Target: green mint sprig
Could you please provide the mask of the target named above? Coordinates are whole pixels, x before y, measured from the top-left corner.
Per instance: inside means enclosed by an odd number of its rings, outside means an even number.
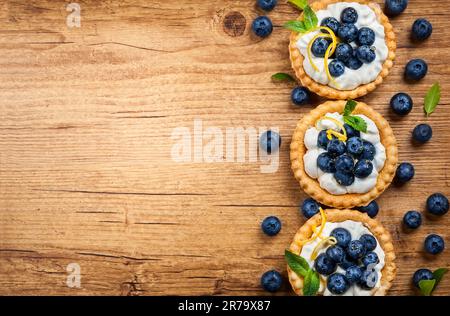
[[[295,79],[290,75],[286,73],[282,73],[280,72],[281,73],[276,73],[271,76],[272,80],[277,81],[282,81],[295,82]]]
[[[434,112],[440,100],[441,96],[441,88],[438,82],[437,82],[429,89],[425,97],[424,102],[424,111],[427,117],[428,116]]]
[[[293,4],[300,9],[303,10],[303,21],[295,20],[286,22],[283,26],[287,29],[299,33],[304,33],[315,28],[318,24],[318,19],[315,13],[312,9],[308,4],[306,0],[289,0],[288,2]]]
[[[419,287],[422,294],[422,295],[427,296],[431,296],[432,293],[440,282],[444,274],[448,272],[448,268],[439,268],[433,272],[434,279],[430,280],[421,280],[419,283]]]
[[[312,269],[304,258],[300,256],[293,253],[286,249],[285,252],[285,258],[291,270],[295,272],[298,275],[304,277],[303,290],[303,296],[315,296],[320,288],[320,278],[318,273]]]
[[[287,2],[295,6],[299,9],[303,10],[308,4],[308,1],[306,0],[288,0]]]
[[[344,122],[356,130],[359,131],[366,133],[367,131],[367,123],[360,117],[352,115],[351,114],[357,106],[357,102],[353,100],[348,100],[346,104],[344,109],[343,116]]]

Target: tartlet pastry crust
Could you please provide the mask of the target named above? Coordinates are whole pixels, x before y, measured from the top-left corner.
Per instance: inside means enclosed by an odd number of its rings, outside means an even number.
[[[351,220],[363,223],[377,239],[385,254],[385,265],[381,271],[382,275],[380,280],[381,284],[379,288],[374,292],[373,296],[384,296],[391,287],[396,274],[395,253],[390,233],[376,220],[370,218],[367,214],[352,210],[346,209],[344,210],[330,209],[325,211],[327,222],[341,222],[347,220]],[[321,215],[318,213],[307,221],[297,232],[292,243],[291,244],[289,250],[296,254],[300,254],[302,246],[298,243],[311,237],[313,233],[313,225],[320,226],[321,222]],[[297,295],[303,295],[303,277],[299,276],[288,267],[287,268],[289,281],[294,291]]]
[[[294,132],[290,146],[290,153],[291,167],[295,177],[299,182],[301,187],[306,193],[319,202],[325,205],[337,208],[352,208],[358,206],[364,206],[368,204],[382,193],[391,183],[395,175],[398,158],[398,152],[396,140],[393,132],[387,121],[378,113],[364,103],[358,102],[356,107],[352,114],[361,114],[366,116],[372,120],[379,130],[381,142],[385,148],[386,152],[386,160],[383,168],[379,173],[376,184],[371,190],[366,193],[360,194],[355,193],[339,195],[333,195],[321,187],[317,179],[311,178],[305,171],[303,157],[307,150],[304,144],[304,136],[307,129],[314,126],[315,122],[326,114],[335,112],[342,113],[345,107],[346,101],[328,101],[318,106],[302,118],[298,123]]]
[[[339,90],[326,85],[321,84],[315,81],[306,73],[303,67],[304,58],[296,46],[297,38],[298,33],[292,32],[290,38],[289,50],[291,63],[293,69],[300,82],[311,91],[319,95],[329,99],[341,100],[346,99],[355,99],[371,92],[379,85],[383,82],[384,78],[388,75],[390,70],[393,66],[393,62],[395,58],[396,42],[396,36],[387,16],[383,13],[379,5],[375,3],[365,0],[321,0],[310,4],[311,8],[316,11],[326,8],[330,4],[341,2],[354,2],[368,5],[376,14],[380,23],[384,26],[385,34],[385,41],[389,51],[388,56],[381,71],[375,80],[367,84],[361,85],[352,90]],[[302,13],[298,19],[302,19],[303,15]]]

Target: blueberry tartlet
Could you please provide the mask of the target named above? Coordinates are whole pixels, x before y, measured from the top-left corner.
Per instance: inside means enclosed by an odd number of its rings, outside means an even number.
[[[319,95],[331,99],[354,99],[365,95],[374,90],[388,74],[393,65],[396,47],[396,38],[392,26],[377,3],[363,0],[344,1],[340,0],[322,0],[311,3],[310,6],[317,16],[317,27],[312,28],[305,32],[291,32],[289,48],[291,63],[297,77],[305,87]],[[303,20],[305,15],[303,12],[298,19]]]
[[[350,296],[380,296],[385,295],[391,286],[396,274],[395,255],[393,244],[389,232],[377,221],[360,212],[346,209],[342,210],[331,209],[324,212],[321,208],[321,212],[312,217],[298,230],[290,247],[287,251],[303,261],[302,267],[310,269],[319,281],[315,286],[307,278],[303,274],[301,269],[295,269],[295,264],[291,265],[288,259],[288,275],[291,286],[297,295]],[[315,291],[311,294],[311,287],[315,287]]]
[[[388,123],[382,116],[367,105],[361,102],[351,101],[329,101],[320,105],[302,118],[297,125],[292,138],[290,149],[291,168],[302,189],[319,203],[337,208],[351,208],[367,205],[381,194],[391,183],[395,175],[398,157],[397,145],[393,132]]]

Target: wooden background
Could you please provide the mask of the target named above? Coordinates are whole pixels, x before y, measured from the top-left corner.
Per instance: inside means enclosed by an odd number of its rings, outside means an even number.
[[[288,31],[281,28],[282,22],[296,17],[297,11],[283,1],[269,15],[275,26],[273,34],[265,40],[255,38],[250,32],[250,22],[260,13],[251,1],[160,0],[80,1],[82,18],[81,28],[68,28],[65,22],[67,1],[35,0],[5,1],[0,6],[0,294],[129,295],[264,295],[258,281],[264,271],[274,268],[286,275],[283,253],[303,220],[298,212],[298,205],[305,197],[291,174],[288,157],[290,138],[298,119],[322,100],[316,100],[312,106],[296,107],[290,103],[291,85],[271,83],[270,74],[290,71],[288,56]],[[405,13],[392,21],[398,36],[397,62],[386,82],[363,100],[389,118],[398,140],[400,160],[415,163],[416,177],[405,187],[391,187],[378,199],[381,209],[379,218],[393,235],[398,257],[398,274],[390,295],[415,295],[410,282],[412,274],[419,267],[437,268],[450,264],[449,249],[432,259],[422,252],[423,239],[429,233],[442,234],[450,248],[450,214],[438,220],[427,219],[417,232],[405,233],[399,224],[405,211],[412,209],[423,210],[428,195],[439,190],[450,197],[450,132],[449,75],[450,1],[411,0]],[[204,126],[231,127],[278,126],[283,137],[279,171],[271,174],[260,174],[260,163],[175,163],[171,158],[173,128],[186,126],[192,129],[195,117],[201,119]],[[428,61],[429,73],[419,84],[406,84],[402,78],[405,62],[413,57],[422,57]],[[400,91],[411,93],[415,103],[412,113],[402,120],[389,113],[388,104],[392,95]],[[409,41],[410,26],[417,17],[428,17],[434,26],[433,37],[421,45]],[[429,118],[425,118],[422,108],[424,93],[436,80],[442,84],[443,95],[438,110]],[[411,144],[411,131],[418,122],[430,122],[434,131],[432,142],[420,147]],[[284,224],[281,233],[273,238],[262,235],[260,221],[268,215],[278,215]],[[81,266],[81,289],[66,287],[66,265],[75,262]],[[448,274],[436,291],[436,295],[449,295],[450,278]],[[279,295],[292,294],[286,283]]]

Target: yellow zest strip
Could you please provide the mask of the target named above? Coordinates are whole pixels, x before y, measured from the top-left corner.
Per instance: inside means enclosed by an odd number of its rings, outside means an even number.
[[[330,34],[324,34],[320,33],[316,35],[315,35],[309,43],[308,46],[307,50],[308,56],[309,61],[315,71],[318,72],[319,70],[315,64],[312,58],[312,54],[311,52],[312,46],[315,40],[320,37],[328,38],[332,38]]]
[[[307,240],[298,242],[299,245],[302,246],[307,243],[314,240],[319,236],[321,235],[323,230],[326,223],[326,217],[325,213],[322,208],[319,208],[319,209],[321,216],[321,226],[319,232],[313,232],[313,236]]]
[[[344,135],[334,130],[330,129],[328,129],[327,132],[327,137],[330,141],[332,139],[332,135],[333,135],[339,139],[340,141],[344,141],[344,143],[347,139],[348,138]]]
[[[313,61],[311,55],[311,48],[313,43],[317,38],[321,37],[330,38],[332,39],[332,43],[333,44],[329,45],[333,47],[333,49],[330,56],[333,54],[335,49],[337,45],[337,39],[334,33],[330,28],[324,26],[320,26],[315,28],[314,28],[304,33],[299,34],[299,36],[297,39],[298,41],[298,38],[305,35],[317,30],[326,31],[328,32],[328,34],[324,33],[320,33],[313,37],[313,39],[309,42],[307,50],[309,60],[314,70],[317,72],[319,71],[317,67]]]
[[[328,65],[328,59],[334,52],[337,46],[338,45],[334,42],[329,46],[325,54],[324,63],[325,70],[328,78],[330,82],[331,82],[335,85],[338,86],[333,77],[331,76]]]
[[[330,117],[325,116],[316,121],[315,126],[317,130],[319,130],[318,125],[319,122],[323,120],[328,120],[336,124],[342,130],[343,134],[340,133],[331,129],[328,129],[327,132],[327,137],[330,141],[332,138],[331,134],[332,135],[336,136],[339,140],[344,141],[348,140],[347,139],[347,134],[343,124],[339,121],[335,119]]]
[[[336,238],[331,236],[323,239],[316,245],[311,255],[311,260],[315,260],[317,256],[320,249],[327,243],[328,243],[331,245],[335,245],[337,242]]]

